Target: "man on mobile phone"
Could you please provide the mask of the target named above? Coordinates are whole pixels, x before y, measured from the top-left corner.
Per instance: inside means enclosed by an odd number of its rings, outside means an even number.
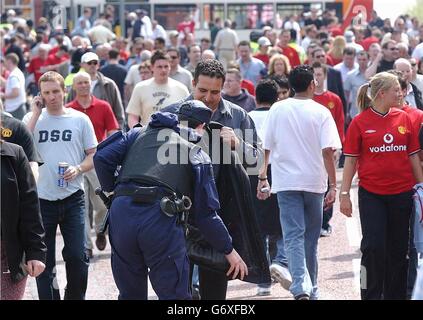
[[[60,294],[55,279],[56,275],[55,266],[55,244],[57,225],[60,225],[60,229],[64,239],[63,257],[65,262],[68,283],[65,292],[65,299],[80,300],[85,299],[85,294],[87,287],[89,261],[85,251],[84,222],[84,213],[85,209],[84,196],[83,173],[93,168],[93,157],[97,144],[93,126],[88,116],[71,108],[65,108],[63,103],[65,93],[63,76],[50,70],[41,76],[39,82],[41,97],[35,96],[32,102],[32,111],[25,116],[23,121],[33,134],[37,148],[45,163],[40,168],[40,176],[38,182],[38,190],[41,212],[46,235],[47,254],[46,269],[37,279],[38,296],[42,300],[60,300]],[[67,182],[65,188],[58,183],[58,162],[66,162],[68,167],[62,178]],[[44,103],[46,108],[41,108]]]

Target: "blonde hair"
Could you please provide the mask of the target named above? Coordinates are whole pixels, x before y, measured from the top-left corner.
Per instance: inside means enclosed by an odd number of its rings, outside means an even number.
[[[374,101],[378,98],[379,93],[382,91],[386,91],[394,86],[399,84],[397,76],[387,72],[381,72],[372,77],[368,83],[366,83],[359,88],[357,98],[357,105],[361,113],[362,112],[372,106]],[[370,97],[367,93],[367,91],[370,87]]]
[[[332,47],[329,51],[328,54],[330,54],[333,58],[338,59],[342,59],[343,55],[343,50],[345,49],[346,45],[346,41],[344,37],[345,36],[336,36],[333,41]]]
[[[41,83],[46,82],[55,82],[59,84],[63,91],[65,91],[64,79],[63,76],[58,73],[54,71],[48,71],[41,76],[38,82],[38,87],[41,88]]]
[[[269,75],[273,75],[275,71],[274,68],[275,63],[280,60],[281,61],[284,63],[285,70],[285,74],[287,77],[291,70],[291,66],[289,61],[287,57],[284,55],[280,54],[276,54],[272,56],[269,62],[269,69],[268,73]]]

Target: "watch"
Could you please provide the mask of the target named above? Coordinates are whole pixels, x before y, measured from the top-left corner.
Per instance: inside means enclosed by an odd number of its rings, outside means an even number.
[[[349,191],[343,191],[339,193],[341,194],[339,195],[345,196],[349,196],[350,195]]]
[[[76,168],[78,170],[78,174],[82,174],[83,173],[82,169],[80,165],[77,165]]]

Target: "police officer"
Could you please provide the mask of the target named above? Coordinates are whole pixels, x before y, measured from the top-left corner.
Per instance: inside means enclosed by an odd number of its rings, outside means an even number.
[[[178,115],[158,112],[152,115],[150,123],[145,127],[132,129],[127,133],[117,132],[99,145],[94,161],[99,180],[103,190],[109,192],[114,191],[114,198],[110,210],[109,223],[109,235],[112,248],[112,269],[114,278],[120,293],[118,299],[147,299],[147,274],[159,299],[190,299],[189,280],[189,262],[187,256],[183,229],[180,222],[181,218],[179,212],[186,210],[189,205],[187,198],[192,199],[191,213],[195,224],[203,234],[208,242],[225,255],[230,267],[226,275],[243,279],[248,273],[247,266],[232,246],[232,240],[220,217],[216,214],[219,204],[210,158],[196,145],[182,138],[181,129],[178,125],[178,116],[188,121],[188,125],[200,132],[211,117],[211,110],[199,101],[187,101],[180,106]],[[118,165],[122,165],[117,180],[114,174]]]

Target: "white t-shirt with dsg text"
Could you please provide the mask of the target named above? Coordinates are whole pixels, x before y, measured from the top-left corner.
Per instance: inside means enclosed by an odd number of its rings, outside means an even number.
[[[88,116],[71,108],[65,108],[65,114],[58,116],[50,115],[45,108],[37,121],[34,131],[34,137],[35,143],[44,163],[39,169],[39,177],[37,186],[39,198],[51,201],[61,200],[68,197],[80,189],[83,190],[83,175],[80,175],[75,179],[68,183],[68,187],[64,188],[58,186],[58,162],[66,162],[70,165],[75,166],[81,163],[86,157],[85,150],[91,149],[97,147],[97,142],[93,126]],[[23,122],[27,124],[32,116],[32,111],[24,117]]]
[[[290,98],[274,104],[270,110],[264,126],[264,132],[263,145],[264,149],[270,150],[272,155],[272,192],[287,191],[302,191],[318,193],[326,192],[328,178],[323,159],[322,150],[326,148],[341,149],[342,147],[335,122],[329,110],[320,104],[310,99],[300,99]]]

